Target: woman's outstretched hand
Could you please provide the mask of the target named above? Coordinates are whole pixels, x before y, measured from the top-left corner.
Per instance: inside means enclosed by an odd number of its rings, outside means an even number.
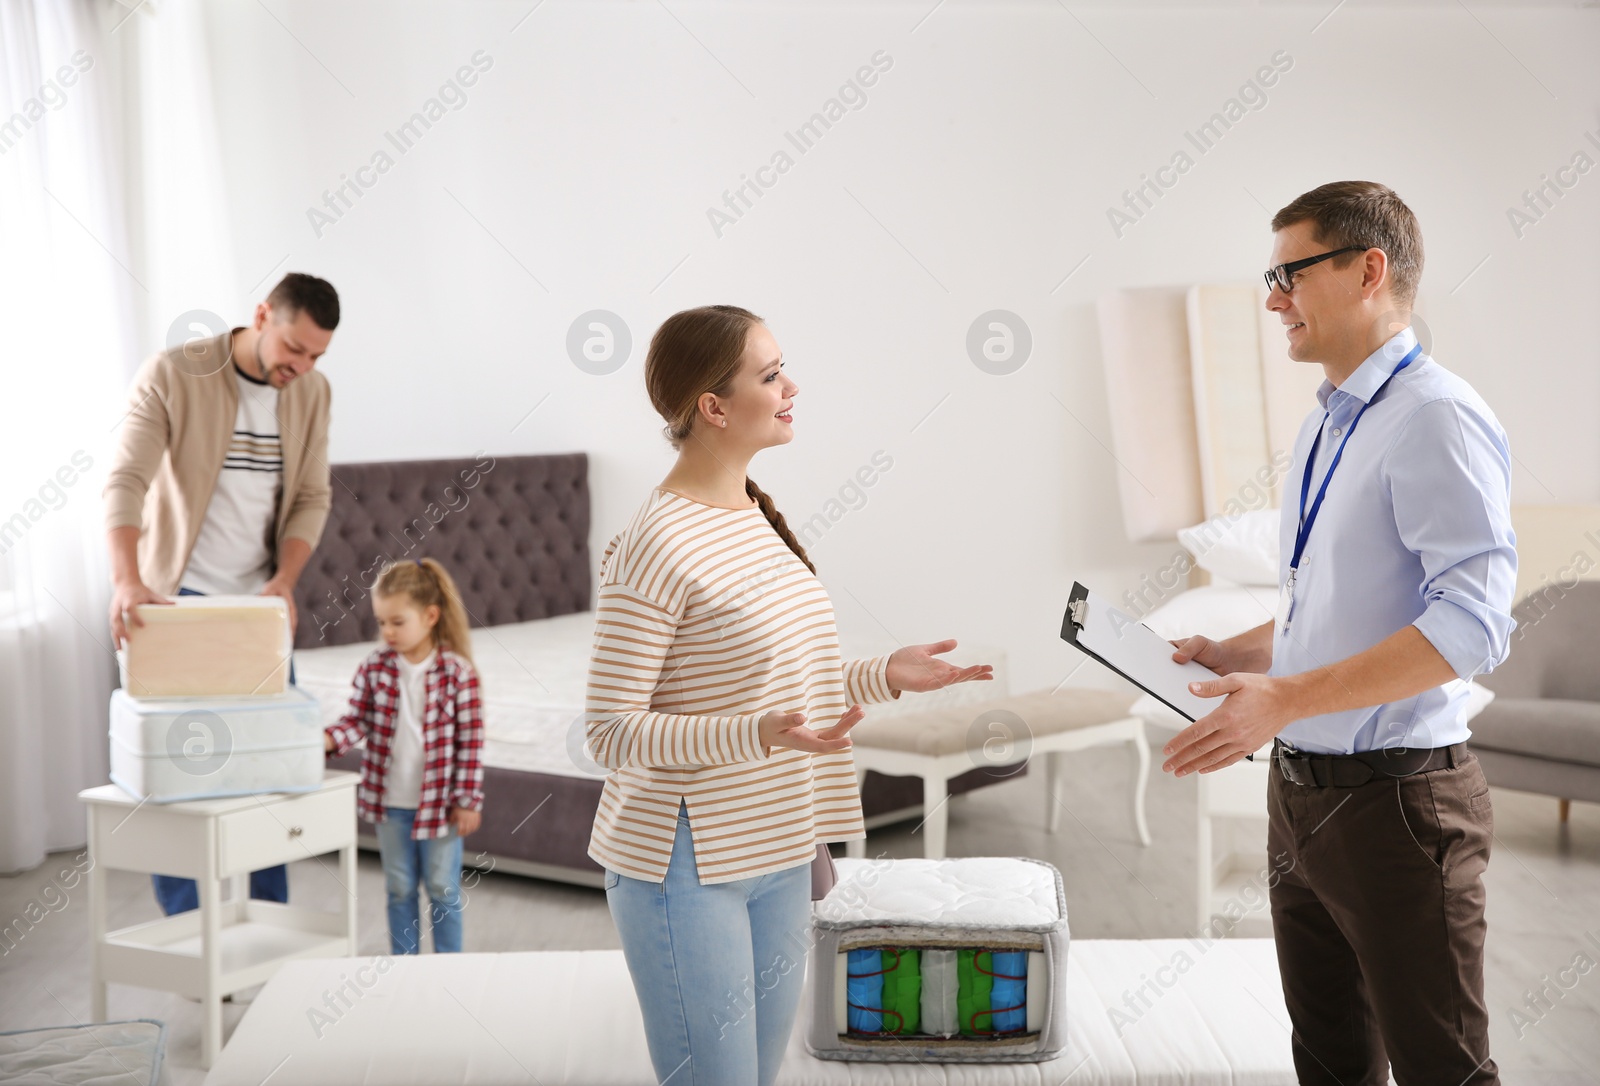
[[[993,680],[993,665],[983,664],[962,668],[937,658],[937,654],[949,652],[958,646],[953,638],[936,643],[905,646],[896,651],[890,658],[886,676],[889,687],[896,691],[930,692],[959,682]]]
[[[816,732],[805,726],[806,714],[798,712],[788,713],[775,710],[764,715],[760,721],[760,740],[764,746],[783,747],[815,753],[830,753],[849,749],[852,744],[848,736],[849,730],[865,716],[861,705],[851,705],[836,724]]]

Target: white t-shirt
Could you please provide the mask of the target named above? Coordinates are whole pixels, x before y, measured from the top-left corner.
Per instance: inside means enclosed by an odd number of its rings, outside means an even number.
[[[256,595],[273,575],[275,562],[274,535],[283,474],[282,452],[277,410],[279,391],[267,383],[254,381],[235,369],[239,395],[233,437],[180,585],[204,594]]]
[[[426,676],[438,657],[435,649],[420,663],[412,664],[402,655],[397,656],[399,672],[399,696],[389,763],[384,778],[384,806],[416,809],[419,803],[425,756],[422,725],[426,707]]]

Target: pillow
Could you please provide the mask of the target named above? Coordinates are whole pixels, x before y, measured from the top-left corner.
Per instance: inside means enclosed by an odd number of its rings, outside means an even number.
[[[1233,636],[1272,620],[1279,599],[1276,587],[1228,585],[1209,585],[1180,592],[1141,618],[1141,622],[1164,639],[1173,640],[1197,634],[1219,639]]]
[[[1276,508],[1244,512],[1237,516],[1220,515],[1198,525],[1177,531],[1179,541],[1194,557],[1198,565],[1216,578],[1240,585],[1260,585],[1279,586],[1279,536],[1280,512]]]

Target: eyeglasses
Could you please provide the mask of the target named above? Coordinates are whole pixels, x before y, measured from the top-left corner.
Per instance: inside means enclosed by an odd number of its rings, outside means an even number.
[[[1291,292],[1293,288],[1293,276],[1298,272],[1314,265],[1345,253],[1365,250],[1368,246],[1348,246],[1336,250],[1300,260],[1277,265],[1264,273],[1264,278],[1270,292],[1275,286],[1285,293]]]

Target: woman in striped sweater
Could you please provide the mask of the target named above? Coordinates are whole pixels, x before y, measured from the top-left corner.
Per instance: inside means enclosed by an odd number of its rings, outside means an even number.
[[[674,1086],[764,1086],[774,1081],[796,1016],[808,945],[811,869],[820,844],[865,836],[848,732],[863,716],[863,704],[993,676],[988,664],[959,669],[936,656],[955,647],[954,641],[908,647],[874,659],[842,661],[829,597],[783,517],[745,472],[755,452],[793,440],[790,410],[798,388],[783,371],[781,352],[759,317],[741,308],[714,305],[675,314],[652,337],[645,381],[679,461],[603,555],[587,701],[587,735],[594,758],[609,770],[588,851],[606,870],[606,894],[638,996],[656,1075]]]

